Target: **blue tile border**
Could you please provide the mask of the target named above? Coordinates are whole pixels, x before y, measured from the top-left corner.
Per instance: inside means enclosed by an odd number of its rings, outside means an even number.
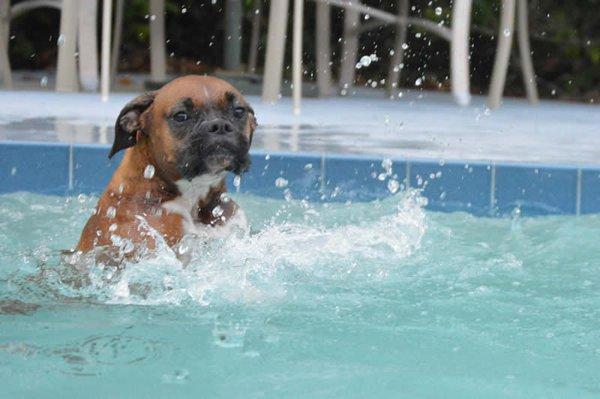
[[[423,194],[428,200],[428,205],[430,209],[445,211],[466,211],[478,215],[485,215],[490,214],[492,164],[471,163],[441,162],[436,163],[428,162],[411,162],[410,173],[410,187],[421,188]]]
[[[600,213],[600,168],[596,169],[583,169],[579,172],[580,178],[579,193],[580,191],[580,213],[584,214],[591,213]]]
[[[263,196],[275,198],[286,198],[303,199],[317,202],[320,198],[321,179],[323,174],[321,156],[313,154],[297,153],[271,153],[259,151],[260,152],[252,152],[252,162],[249,172],[242,176],[240,186],[236,191],[244,193],[259,193]],[[229,181],[234,180],[231,175]]]
[[[122,152],[118,153],[110,160],[108,158],[108,147],[99,145],[78,145],[73,147],[73,190],[77,192],[100,194],[108,183],[113,173],[121,161],[123,154]]]
[[[6,193],[16,191],[30,191],[43,194],[63,195],[69,191],[72,180],[70,165],[72,155],[70,146],[66,144],[7,142],[0,142],[0,193]]]
[[[395,159],[349,156],[330,155],[323,156],[324,171],[323,184],[321,191],[321,199],[325,201],[338,202],[356,201],[363,202],[384,198],[392,194],[387,186],[391,180],[402,186],[406,186],[406,175],[407,165],[405,159]]]
[[[560,214],[576,214],[578,209],[577,200],[578,173],[576,168],[548,166],[538,166],[532,167],[525,165],[496,165],[495,180],[495,206],[500,214],[510,213],[513,209],[519,208],[523,214],[533,215]]]
[[[233,187],[232,176],[227,180],[232,190],[266,197],[304,199],[315,202],[362,202],[382,199],[391,195],[395,188],[401,189],[408,186],[419,189],[428,202],[427,209],[439,211],[462,211],[481,216],[500,216],[509,214],[518,208],[524,216],[600,213],[600,166],[542,165],[474,162],[464,163],[459,161],[445,162],[427,159],[384,158],[371,156],[253,151],[250,171],[244,175],[238,188]],[[121,159],[107,160],[109,146],[103,145],[77,145],[49,143],[2,141],[0,145],[0,193],[23,191],[57,195],[102,192]]]

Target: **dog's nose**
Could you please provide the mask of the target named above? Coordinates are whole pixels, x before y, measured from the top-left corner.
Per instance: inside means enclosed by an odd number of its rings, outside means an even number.
[[[219,118],[214,120],[206,121],[201,124],[201,129],[210,134],[225,134],[233,132],[234,128],[232,124],[228,121],[224,119]]]

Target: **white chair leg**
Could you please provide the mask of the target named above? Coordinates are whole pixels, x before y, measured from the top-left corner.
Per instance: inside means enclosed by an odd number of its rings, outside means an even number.
[[[79,12],[78,35],[79,66],[80,80],[83,90],[90,91],[97,91],[99,82],[98,69],[97,36],[96,30],[97,22],[97,0],[80,0]]]
[[[115,7],[115,18],[113,32],[111,58],[110,75],[111,83],[114,84],[118,70],[119,61],[120,55],[120,51],[122,40],[123,10],[124,12],[124,0],[117,0]]]
[[[512,43],[514,29],[515,9],[515,0],[503,0],[498,37],[498,42],[493,70],[492,77],[487,103],[490,108],[495,108],[499,107],[501,102],[509,61]]]
[[[451,56],[450,65],[451,89],[456,102],[460,105],[468,105],[471,99],[469,75],[470,71],[469,66],[469,61],[470,57],[469,52],[469,41],[470,19],[472,0],[455,0],[452,9],[452,29],[450,47]]]
[[[332,87],[331,60],[331,50],[330,46],[331,34],[331,16],[329,4],[322,2],[316,2],[316,25],[317,29],[316,36],[316,74],[319,96],[326,97],[331,95]]]
[[[398,23],[395,28],[396,29],[395,38],[394,51],[388,71],[388,76],[386,86],[388,96],[395,97],[397,90],[401,69],[401,64],[403,63],[404,53],[402,46],[406,41],[407,31],[407,24],[402,24]],[[409,13],[409,0],[399,0],[398,7],[398,17],[407,17]]]
[[[300,114],[302,91],[302,76],[303,72],[302,61],[302,41],[304,5],[304,0],[294,0],[294,12],[293,35],[292,63],[293,89],[293,111],[296,116]]]
[[[78,10],[79,0],[63,0],[60,22],[60,35],[58,39],[58,56],[56,86],[56,91],[65,92],[74,92],[78,91],[78,82],[77,65],[75,55],[77,40]]]
[[[9,59],[9,41],[10,19],[10,0],[0,0],[0,74],[1,72],[0,79],[2,80],[4,88],[8,89],[12,88],[12,77]]]
[[[525,87],[528,99],[531,104],[537,104],[539,100],[535,78],[535,74],[532,61],[530,43],[529,39],[528,20],[527,0],[518,0],[517,17],[518,40],[520,53],[521,65]]]
[[[224,66],[226,70],[235,71],[239,71],[241,64],[241,38],[242,16],[242,0],[225,0],[225,31]]]
[[[253,4],[252,25],[251,35],[249,49],[248,65],[247,70],[251,73],[256,73],[258,54],[259,38],[260,36],[262,12],[262,0],[254,0]]]
[[[358,30],[360,13],[354,9],[346,8],[344,10],[344,23],[343,44],[341,65],[340,72],[340,88],[343,94],[354,85],[356,64],[358,51],[358,41],[359,37]],[[360,4],[360,0],[356,2]]]
[[[282,71],[284,60],[284,49],[287,24],[289,0],[279,0],[271,3],[269,17],[269,26],[268,30],[266,56],[263,81],[262,94],[262,98],[263,102],[275,103],[279,98],[281,85]]]
[[[150,22],[150,50],[151,72],[151,81],[156,82],[164,82],[166,79],[166,58],[165,35],[165,24],[164,20],[165,0],[150,0],[150,13],[151,17]]]
[[[111,39],[112,7],[112,0],[103,0],[102,27],[101,65],[101,100],[104,102],[108,101],[110,85],[110,64],[109,66],[110,59]]]

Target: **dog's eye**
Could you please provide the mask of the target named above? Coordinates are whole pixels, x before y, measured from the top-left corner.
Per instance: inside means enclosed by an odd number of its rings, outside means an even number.
[[[173,115],[173,119],[177,122],[183,122],[187,121],[188,117],[188,114],[184,111],[180,111]]]
[[[234,111],[234,116],[237,118],[242,118],[246,113],[246,112],[245,108],[238,106],[239,107],[235,107],[233,113]]]

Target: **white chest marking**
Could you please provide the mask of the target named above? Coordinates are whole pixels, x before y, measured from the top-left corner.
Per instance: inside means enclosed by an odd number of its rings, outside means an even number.
[[[207,196],[211,188],[215,187],[223,181],[225,173],[211,175],[204,175],[195,177],[191,181],[183,179],[176,182],[178,188],[181,195],[170,201],[163,203],[162,206],[168,213],[177,213],[183,217],[183,227],[185,233],[191,233],[196,231],[193,213],[197,212],[197,205],[199,201]]]
[[[195,223],[194,216],[197,211],[197,205],[199,201],[207,196],[211,188],[218,186],[225,177],[226,172],[218,174],[198,176],[191,180],[179,180],[176,183],[181,195],[174,199],[163,203],[162,206],[167,212],[181,215],[183,219],[182,221],[184,234],[205,235],[220,237],[228,234],[232,227],[236,226],[245,231],[249,229],[247,220],[243,212],[238,209],[235,214],[224,226],[214,227]]]

